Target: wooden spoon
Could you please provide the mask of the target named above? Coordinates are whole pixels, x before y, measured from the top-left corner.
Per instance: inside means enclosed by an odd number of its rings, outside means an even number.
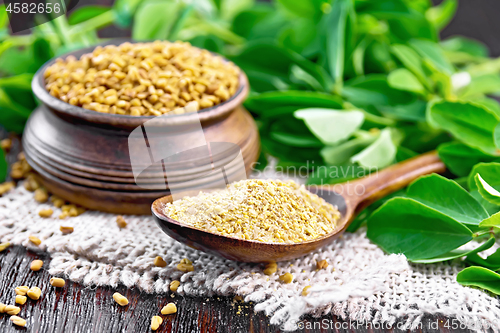
[[[176,240],[198,250],[217,255],[232,260],[247,262],[264,262],[289,260],[303,256],[331,242],[342,234],[360,211],[371,203],[406,186],[420,176],[432,173],[440,173],[445,171],[445,166],[435,152],[430,152],[391,166],[379,172],[358,180],[336,185],[310,186],[309,190],[323,198],[328,202],[338,207],[341,217],[334,232],[316,239],[293,244],[271,243],[243,240],[214,234],[191,227],[172,219],[165,215],[165,204],[172,201],[170,196],[159,198],[152,205],[152,212],[156,221],[163,231]]]

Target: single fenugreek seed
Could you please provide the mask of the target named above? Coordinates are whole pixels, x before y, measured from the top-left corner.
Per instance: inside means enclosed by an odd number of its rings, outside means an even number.
[[[326,269],[328,267],[328,263],[327,260],[320,260],[319,262],[318,260],[316,265],[318,270],[322,269]]]
[[[67,234],[71,234],[74,230],[74,228],[69,226],[60,226],[60,230],[62,233],[66,235]]]
[[[55,287],[60,288],[64,287],[65,285],[65,280],[60,278],[52,277],[50,280],[50,284]]]
[[[0,303],[0,313],[5,313],[5,309],[7,305],[6,305],[2,303]]]
[[[191,265],[192,263],[193,262],[186,258],[182,259],[181,258],[180,264],[186,264]]]
[[[10,246],[10,243],[8,242],[3,242],[5,243],[1,243],[0,246],[0,252],[4,251],[6,249]]]
[[[39,188],[35,190],[34,196],[36,201],[40,203],[44,203],[47,202],[49,197],[48,194],[47,190],[43,188]]]
[[[123,217],[124,216],[117,216],[116,221],[117,224],[119,228],[125,228],[127,225],[127,223]]]
[[[176,280],[175,280],[170,283],[169,287],[172,292],[176,292],[178,288],[180,285],[180,281]]]
[[[44,209],[39,211],[39,213],[38,213],[40,217],[45,218],[51,217],[53,213],[53,210],[49,208],[50,209]]]
[[[33,300],[38,300],[40,298],[41,294],[41,289],[37,287],[31,287],[27,292],[27,296]]]
[[[17,315],[20,311],[21,309],[18,307],[14,305],[6,305],[6,307],[4,309],[4,313],[6,313],[10,315]]]
[[[30,241],[30,242],[38,246],[39,245],[43,242],[37,237],[35,236],[30,236],[28,237]]]
[[[280,276],[279,275],[279,279],[285,283],[287,283],[287,284],[292,282],[293,280],[293,275],[289,273],[286,273],[284,274]]]
[[[156,258],[155,256],[154,262],[153,262],[156,267],[166,267],[167,265],[167,264],[161,256],[157,256]]]
[[[173,314],[177,312],[177,308],[175,304],[173,303],[169,303],[161,309],[161,314],[166,315]]]
[[[271,262],[267,264],[264,270],[263,271],[265,275],[270,275],[274,274],[277,270],[277,266],[276,262]]]
[[[15,303],[18,304],[24,305],[26,303],[27,299],[27,297],[26,296],[16,295],[15,299]]]
[[[151,328],[154,332],[155,331],[159,328],[162,323],[163,319],[159,316],[153,316],[151,320]]]
[[[308,290],[312,287],[309,285],[307,287],[306,285],[303,289],[301,294],[303,295],[301,296],[306,296],[310,293],[309,292]]]
[[[12,140],[9,138],[7,138],[0,141],[0,145],[1,149],[7,152],[11,149],[12,145]]]
[[[31,262],[30,269],[33,271],[38,271],[42,268],[43,264],[43,261],[41,260],[35,260]]]
[[[14,315],[10,317],[10,319],[14,325],[22,327],[25,327],[26,325],[26,320],[25,320],[22,318]]]
[[[18,295],[25,296],[27,293],[29,289],[29,287],[27,286],[19,286],[15,288],[15,292],[17,296]]]
[[[129,302],[127,298],[120,294],[120,293],[117,292],[113,294],[113,298],[117,304],[118,303],[121,306],[125,306],[129,304]]]
[[[194,271],[194,266],[191,264],[183,264],[181,263],[177,265],[177,269],[183,272],[190,272]]]

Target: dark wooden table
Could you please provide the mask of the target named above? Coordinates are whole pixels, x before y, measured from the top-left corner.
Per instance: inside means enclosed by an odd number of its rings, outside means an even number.
[[[152,295],[122,286],[116,289],[107,287],[87,287],[67,281],[65,288],[54,288],[49,284],[50,276],[45,269],[49,266],[50,256],[46,253],[31,252],[20,246],[13,246],[0,253],[0,303],[13,304],[15,295],[14,288],[18,286],[38,286],[42,291],[42,296],[38,301],[28,300],[18,315],[27,320],[27,328],[20,328],[13,325],[6,314],[0,314],[0,332],[65,333],[130,333],[151,332],[150,325],[152,316],[159,315],[160,309],[169,302],[175,302],[179,311],[176,315],[161,316],[165,319],[158,332],[211,332],[215,333],[230,332],[237,333],[244,332],[281,332],[280,327],[271,325],[263,312],[254,312],[253,304],[236,301],[230,297],[199,298],[165,295]],[[408,332],[397,329],[373,327],[343,320],[333,315],[329,315],[319,318],[306,317],[302,321],[305,327],[295,332]],[[449,332],[454,322],[449,318],[431,315],[423,319],[421,328],[415,332]],[[130,300],[130,304],[125,307],[118,306],[112,298],[113,292],[119,292]],[[15,138],[13,147],[6,159],[13,164],[20,149],[19,139]],[[36,273],[30,270],[30,262],[36,259],[44,260],[44,268]],[[0,128],[0,138],[7,136]]]

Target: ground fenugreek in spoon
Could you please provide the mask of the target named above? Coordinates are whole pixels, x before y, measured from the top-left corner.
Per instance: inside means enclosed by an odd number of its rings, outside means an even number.
[[[340,217],[339,211],[333,206],[321,198],[292,181],[266,180],[250,180],[241,181],[228,185],[226,189],[208,193],[202,192],[197,196],[189,197],[167,204],[165,212],[168,216],[178,221],[209,232],[235,238],[273,243],[294,243],[312,240],[330,233],[335,230],[336,223]]]

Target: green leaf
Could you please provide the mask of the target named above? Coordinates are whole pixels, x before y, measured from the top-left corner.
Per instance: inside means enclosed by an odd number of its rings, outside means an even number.
[[[370,174],[369,170],[351,163],[340,164],[342,165],[328,166],[321,166],[314,168],[313,172],[309,173],[308,178],[307,185],[335,184],[340,183],[359,178],[364,177]]]
[[[338,165],[348,163],[351,157],[375,141],[375,136],[364,136],[362,137],[355,138],[335,146],[327,146],[321,149],[320,153],[326,163],[330,165]]]
[[[451,75],[455,71],[453,67],[444,55],[438,44],[434,42],[427,40],[417,39],[413,39],[408,42],[418,54],[419,53],[421,57],[428,60],[432,62],[437,69],[446,74]]]
[[[497,249],[496,251],[485,259],[476,254],[471,254],[467,256],[466,261],[475,265],[482,266],[491,270],[498,271],[500,268],[500,249]]]
[[[331,109],[310,108],[308,109],[302,109],[295,112],[294,116],[299,119],[302,119],[313,134],[325,144],[336,144],[350,137],[354,132],[360,128],[364,120],[364,116],[362,112],[354,110],[352,111],[342,111]]]
[[[462,99],[467,98],[493,94],[500,95],[500,76],[497,74],[488,74],[486,75],[476,76],[471,78],[471,82],[465,87],[461,91],[460,96]]]
[[[176,16],[182,6],[178,2],[171,0],[165,0],[167,1],[150,2],[146,2],[141,5],[134,16],[134,24],[132,32],[132,38],[135,40],[144,40],[167,39],[171,29],[176,20]]]
[[[407,198],[395,198],[388,201],[372,214],[368,222],[368,229],[367,234],[368,238],[388,253],[402,253],[410,260],[416,260],[433,258],[453,250],[472,240],[472,233],[467,227],[451,218],[417,201]]]
[[[1,148],[0,150],[0,182],[1,182],[5,181],[7,174],[8,169],[8,165],[5,156],[4,152]]]
[[[476,57],[488,57],[488,48],[482,43],[478,41],[461,36],[455,36],[449,38],[445,40],[440,43],[443,49],[447,51],[466,53],[467,54]]]
[[[477,225],[489,216],[485,209],[465,190],[459,185],[453,181],[436,174],[432,174],[418,179],[409,186],[407,192],[407,196],[452,218],[459,222],[470,225]]]
[[[493,215],[500,211],[500,207],[491,203],[483,198],[477,189],[475,190],[470,190],[470,194],[483,206],[490,215]]]
[[[477,173],[474,177],[475,182],[479,192],[484,199],[491,203],[492,203],[496,205],[500,205],[500,192],[498,191],[489,184],[483,179],[479,173]]]
[[[290,91],[278,91],[268,92],[252,95],[245,101],[245,107],[251,111],[260,115],[269,117],[275,114],[277,115],[290,114],[299,109],[312,107],[321,108],[342,109],[342,99],[337,96],[318,92],[300,91],[288,90]],[[288,106],[291,108],[283,109]],[[273,112],[273,110],[277,110],[277,112]]]
[[[303,0],[299,1],[293,0],[276,0],[288,10],[298,16],[309,17],[314,17],[318,10],[319,9],[315,1],[311,0]]]
[[[346,53],[346,38],[348,38],[349,25],[351,24],[350,17],[353,11],[352,4],[352,0],[336,0],[333,4],[330,12],[324,16],[322,22],[323,28],[326,33],[326,39],[325,43],[327,60],[329,71],[334,80],[335,84],[339,87],[341,86],[343,80],[344,70],[344,65]]]
[[[479,227],[484,228],[491,227],[495,227],[500,228],[500,212],[498,212],[496,213],[484,220],[479,224]]]
[[[458,4],[458,0],[444,0],[438,5],[430,8],[426,11],[425,16],[435,27],[439,30],[443,29],[451,20],[455,14]]]
[[[482,179],[483,179],[489,184],[498,190],[497,186],[500,186],[500,177],[498,176],[500,173],[500,163],[491,162],[493,163],[480,163],[474,166],[474,167],[469,175],[468,181],[468,185],[470,190],[477,190],[478,188],[475,179],[475,174],[481,174]]]
[[[461,177],[469,175],[475,164],[482,162],[490,162],[495,161],[500,162],[500,157],[496,157],[486,154],[479,150],[457,142],[448,142],[440,145],[437,150],[441,159],[446,165],[448,169],[456,175]]]
[[[346,82],[342,90],[342,96],[350,102],[358,107],[363,108],[367,106],[396,105],[408,104],[415,101],[416,97],[411,93],[392,88],[387,81],[387,79],[384,75],[372,74],[353,79]]]
[[[92,5],[86,5],[88,6],[81,7],[77,9],[72,12],[68,19],[68,23],[71,25],[75,25],[97,16],[111,10],[111,8],[106,6]]]
[[[442,129],[449,131],[456,138],[470,146],[481,150],[486,153],[494,155],[497,151],[493,138],[493,132],[498,122],[498,117],[483,107],[471,103],[459,102],[451,102],[444,101],[431,104],[428,114],[428,121],[438,126]]]
[[[425,88],[417,78],[408,70],[404,68],[400,68],[393,71],[389,74],[387,79],[389,85],[393,88],[401,90],[409,91],[421,94],[425,93]]]
[[[272,131],[269,136],[276,141],[286,145],[297,147],[308,147],[319,148],[324,146],[323,143],[316,138],[307,136],[297,135],[285,132],[278,132]]]
[[[368,168],[383,168],[393,163],[396,155],[397,149],[392,140],[391,135],[391,130],[388,128],[381,130],[379,137],[373,143],[351,158],[351,162],[357,163],[361,166]]]
[[[433,258],[428,259],[412,260],[413,263],[433,263],[445,261],[463,257],[466,256],[474,255],[477,253],[481,252],[490,248],[495,244],[495,237],[490,237],[487,241],[483,243],[475,249],[471,250],[462,250],[458,249],[450,251],[446,253]]]
[[[427,89],[429,86],[425,72],[422,64],[422,60],[418,54],[413,49],[408,46],[400,44],[396,44],[391,46],[392,53],[400,60],[402,64],[414,74],[421,82]]]
[[[137,9],[144,0],[118,0],[114,2],[113,9],[116,18],[116,22],[120,27],[125,28],[129,27],[132,23],[132,19],[137,11]]]
[[[230,58],[246,72],[251,82],[251,86],[255,90],[255,86],[252,82],[252,73],[266,74],[270,76],[283,80],[283,82],[290,84],[289,75],[294,64],[299,67],[317,80],[325,90],[329,90],[329,88],[332,84],[328,75],[322,67],[306,59],[300,55],[290,50],[272,43],[259,41],[248,43],[246,47],[237,55]]]
[[[465,286],[473,286],[485,289],[495,294],[500,294],[500,275],[486,268],[476,266],[472,266],[466,268],[457,274],[457,282]]]
[[[22,74],[14,76],[0,78],[0,88],[13,88],[27,91],[31,91],[31,83],[33,76],[33,74],[25,73],[27,74]]]
[[[243,11],[255,6],[255,0],[217,0],[217,2],[221,2],[219,8],[221,12],[221,16],[223,20],[230,21],[236,16]]]

